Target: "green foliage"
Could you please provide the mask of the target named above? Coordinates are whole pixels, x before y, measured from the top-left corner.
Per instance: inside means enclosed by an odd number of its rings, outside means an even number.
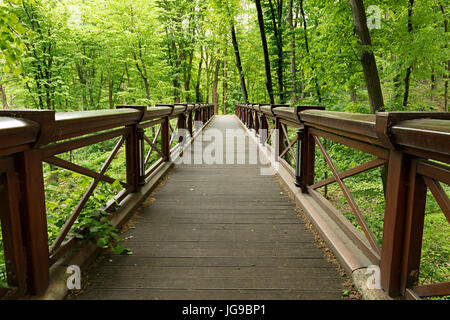
[[[14,12],[17,7],[27,3],[32,3],[35,1],[11,0],[6,2],[2,0],[0,3],[0,66],[3,65],[2,69],[4,73],[12,72],[14,75],[18,76],[22,73],[22,69],[20,65],[20,59],[26,49],[24,44],[20,38],[28,33],[28,29]]]

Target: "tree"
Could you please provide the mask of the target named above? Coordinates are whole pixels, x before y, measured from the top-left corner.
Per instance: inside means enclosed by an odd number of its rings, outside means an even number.
[[[371,48],[372,45],[368,28],[366,15],[364,5],[362,0],[350,0],[353,15],[353,19],[355,27],[355,31],[360,41],[361,49],[361,62],[363,67],[370,103],[371,114],[384,109],[384,103],[379,76],[374,54]]]
[[[236,65],[239,75],[240,84],[242,92],[243,100],[246,103],[248,103],[248,96],[247,89],[245,81],[245,78],[243,74],[241,59],[239,48],[236,35],[235,27],[232,21],[231,25],[231,29],[232,41],[234,49],[236,62]]]
[[[265,64],[266,82],[267,92],[268,92],[270,104],[275,104],[273,91],[272,78],[271,73],[270,60],[268,50],[266,35],[264,25],[264,19],[260,0],[255,0],[255,3],[257,11],[259,27],[260,31],[261,39],[263,50]]]

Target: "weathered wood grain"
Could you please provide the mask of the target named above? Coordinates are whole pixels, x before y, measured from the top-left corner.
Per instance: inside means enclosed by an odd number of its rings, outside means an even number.
[[[261,165],[180,165],[175,167],[166,183],[152,196],[152,200],[136,215],[134,227],[124,234],[124,245],[132,251],[130,256],[109,254],[82,279],[86,289],[77,299],[191,299],[195,300],[270,299],[338,299],[342,298],[343,280],[333,264],[328,262],[323,250],[316,246],[314,237],[296,213],[295,205],[283,191],[275,177],[260,175]],[[227,129],[240,129],[234,117],[216,117],[206,132],[215,129],[223,132]]]

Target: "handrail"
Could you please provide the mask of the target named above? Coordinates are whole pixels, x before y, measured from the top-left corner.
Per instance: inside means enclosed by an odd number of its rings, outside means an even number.
[[[292,107],[264,104],[236,104],[236,116],[260,138],[260,142],[263,147],[272,139],[276,154],[276,161],[283,165],[295,180],[303,193],[308,193],[324,211],[328,213],[373,263],[381,265],[381,286],[391,296],[402,295],[409,298],[443,295],[450,295],[450,283],[446,283],[418,286],[418,281],[426,195],[429,189],[450,223],[450,201],[440,183],[450,184],[450,113],[434,112],[398,112],[370,114],[362,114],[328,111],[319,106],[302,106]],[[382,246],[379,248],[359,209],[346,186],[343,180],[356,174],[381,166],[386,165],[387,169],[385,207]],[[378,157],[342,173],[338,172],[324,145],[319,138],[330,140]],[[367,238],[361,240],[361,234],[354,228],[349,227],[331,203],[315,190],[334,182],[338,183]],[[316,146],[318,146],[334,176],[315,183],[315,168]],[[295,140],[288,133],[287,126],[298,128]],[[293,151],[295,144],[298,152]]]
[[[26,148],[36,141],[39,131],[39,125],[32,121],[22,119],[18,119],[7,117],[0,116],[0,138],[0,156],[7,155],[17,151],[19,147]]]
[[[39,110],[0,110],[0,198],[2,202],[2,229],[5,246],[5,256],[9,262],[7,266],[9,288],[0,288],[0,297],[5,294],[11,298],[23,293],[40,294],[47,288],[49,281],[49,268],[73,245],[75,238],[66,238],[72,226],[100,181],[112,184],[115,180],[106,175],[106,171],[122,146],[126,148],[126,182],[118,181],[123,188],[107,205],[105,211],[110,212],[115,205],[120,204],[131,194],[136,194],[140,202],[143,197],[139,192],[153,173],[177,151],[177,147],[172,147],[174,143],[178,146],[186,141],[185,129],[192,139],[196,130],[200,129],[196,123],[206,124],[214,114],[213,104],[186,104],[159,105],[155,107],[139,106],[118,106],[114,109],[70,112],[59,112]],[[46,162],[94,179],[49,249],[48,242],[42,162]],[[63,153],[108,140],[120,138],[99,173],[56,156]],[[145,128],[159,126],[158,132],[150,138],[146,136]],[[152,163],[150,155],[159,154],[159,159]],[[178,119],[177,124],[173,129],[170,123],[170,119]],[[150,145],[150,150],[146,153],[145,144]]]

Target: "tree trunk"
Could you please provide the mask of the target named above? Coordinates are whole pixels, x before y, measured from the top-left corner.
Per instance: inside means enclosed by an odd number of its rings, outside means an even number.
[[[357,93],[355,88],[351,88],[350,91],[351,100],[353,103],[357,103]]]
[[[223,77],[224,75],[223,84],[223,114],[224,116],[227,112],[227,107],[226,109],[227,103],[228,84],[227,65],[227,49],[225,49],[225,56],[223,64],[224,72]]]
[[[293,0],[289,0],[288,17],[288,22],[290,30],[290,70],[292,78],[291,91],[291,96],[290,103],[294,104],[298,102],[297,87],[297,70],[296,66],[295,45],[295,31],[296,25],[293,18]]]
[[[113,93],[113,86],[111,70],[110,47],[107,48],[108,60],[108,94],[109,108],[112,109],[114,108]]]
[[[242,92],[244,102],[248,104],[248,95],[245,80],[243,73],[240,55],[237,39],[234,25],[232,23],[231,27],[232,41],[235,53],[236,61],[236,66],[238,70],[240,80],[240,84]]]
[[[190,86],[192,75],[192,64],[194,53],[192,49],[189,53],[189,61],[188,66],[185,71],[184,80],[184,87],[186,95],[186,98],[185,102],[190,103],[191,101],[190,90]]]
[[[309,49],[308,37],[307,30],[306,16],[304,10],[303,4],[303,0],[300,0],[300,7],[303,23],[304,33],[305,45],[307,54],[309,55],[310,52]],[[316,91],[319,103],[323,102],[322,101],[319,83],[317,78],[315,75],[314,81],[315,79]],[[316,68],[312,67],[313,71]]]
[[[444,85],[444,109],[447,113],[449,111],[448,106],[448,85],[450,73],[450,60],[448,60],[447,63],[447,75],[445,76]],[[446,34],[448,31],[448,21],[445,15],[445,13],[443,5],[440,5],[440,9],[444,17],[444,30]],[[445,47],[447,48],[447,43]]]
[[[203,58],[204,60],[203,53],[203,46],[201,46],[201,55],[198,70],[196,86],[196,102],[201,102],[202,100],[202,98],[200,90],[200,86],[202,70]]]
[[[277,27],[276,17],[273,5],[271,0],[269,0],[269,4],[271,12],[272,21],[274,30],[274,36],[276,41],[277,53],[277,73],[279,92],[280,102],[284,104],[284,97],[283,74],[283,53],[282,34],[282,30]],[[283,17],[279,16],[280,20]],[[280,10],[277,11],[280,12]]]
[[[275,104],[273,92],[273,87],[271,73],[270,61],[269,56],[266,36],[264,26],[264,19],[260,0],[255,0],[256,7],[257,11],[258,19],[262,44],[264,55],[265,64],[266,80],[266,85],[269,98],[271,104]]]
[[[9,108],[6,93],[4,87],[1,82],[1,77],[0,80],[0,94],[2,102],[2,105],[4,109],[8,109]]]
[[[219,80],[219,74],[221,63],[220,59],[217,59],[215,71],[214,76],[213,92],[212,93],[213,97],[213,101],[215,114],[218,114],[219,108],[218,110],[219,102],[218,86]]]
[[[412,70],[412,65],[411,65],[407,68],[406,72],[405,81],[405,88],[403,100],[403,107],[407,108],[409,95],[410,87],[410,81]],[[411,34],[413,29],[412,23],[412,19],[414,0],[409,0],[408,15],[408,33]]]
[[[206,103],[208,103],[209,105],[210,99],[210,66],[211,62],[207,50],[206,53],[206,58],[205,62],[206,66],[206,74],[207,96]]]
[[[362,0],[350,0],[355,28],[356,33],[359,39],[359,42],[362,47],[361,54],[361,60],[369,97],[371,113],[384,110],[384,103],[378,71],[374,54],[370,49],[371,41],[367,24],[367,20],[364,5]]]

